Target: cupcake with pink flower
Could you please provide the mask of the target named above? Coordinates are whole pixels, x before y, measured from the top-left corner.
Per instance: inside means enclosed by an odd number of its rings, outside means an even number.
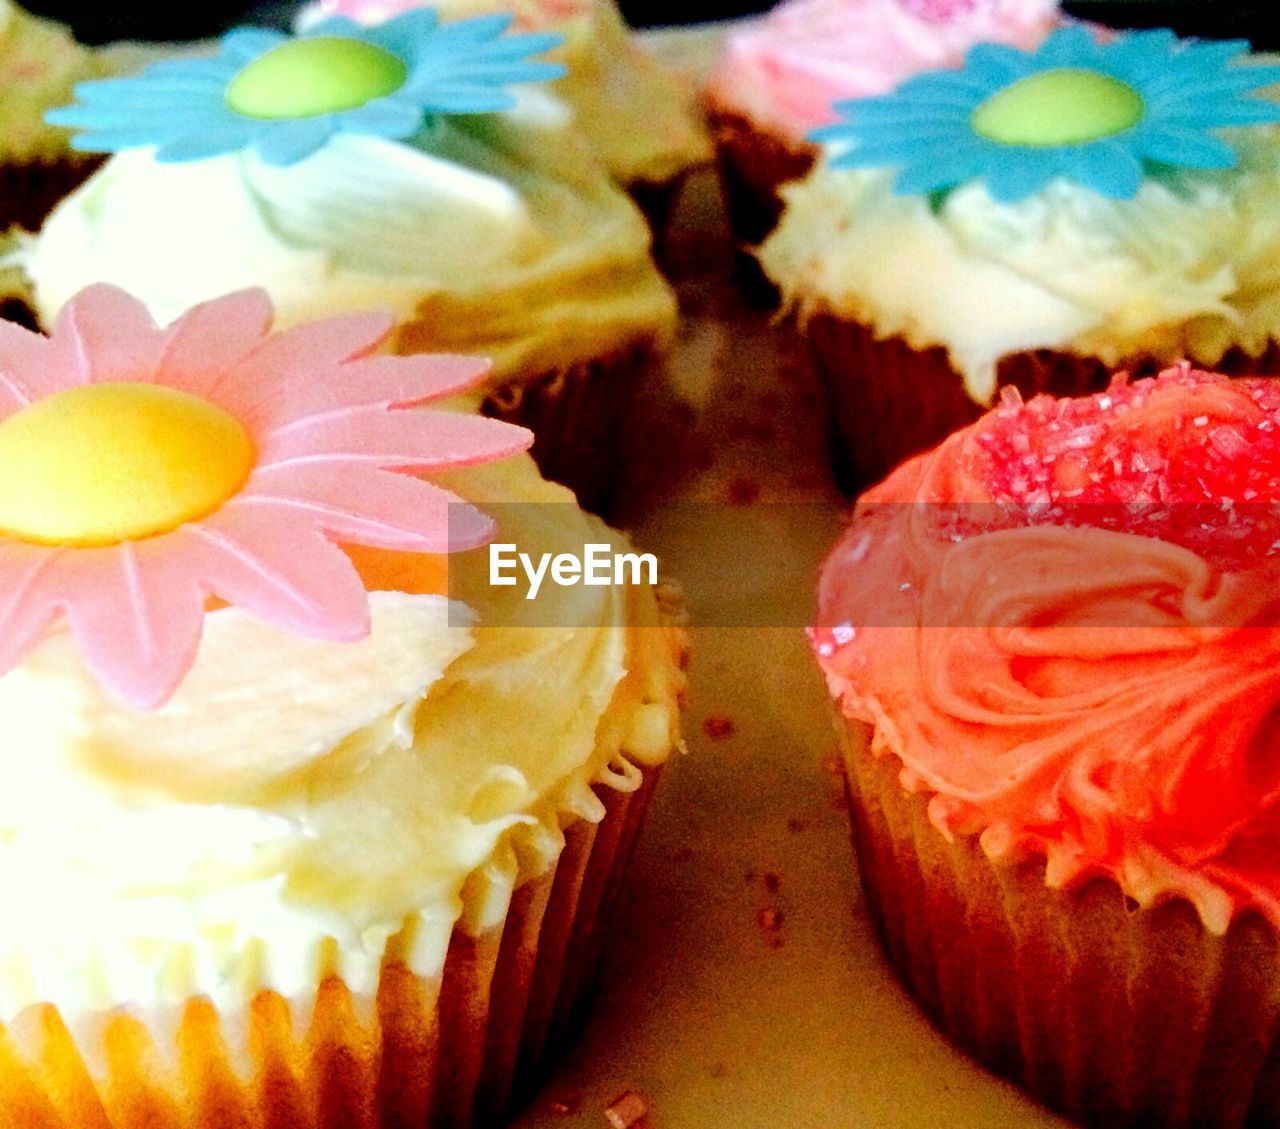
[[[484,363],[454,355],[380,353],[393,319],[364,313],[271,332],[271,302],[256,289],[210,300],[163,327],[125,292],[101,284],[72,297],[46,337],[0,321],[0,757],[0,891],[7,913],[0,949],[0,1124],[80,1127],[462,1125],[502,1116],[558,1047],[590,977],[598,936],[660,767],[675,743],[683,643],[648,586],[626,585],[534,610],[523,594],[462,581],[488,565],[482,546],[496,535],[532,553],[613,537],[531,469],[526,430],[440,405],[482,378]]]
[[[785,0],[765,16],[729,34],[723,54],[705,89],[722,182],[735,234],[742,243],[759,244],[774,226],[782,209],[779,186],[804,175],[818,158],[818,147],[807,138],[811,130],[835,121],[834,102],[885,93],[916,72],[961,65],[969,48],[982,41],[1035,47],[1060,19],[1056,0]]]
[[[613,181],[576,129],[565,106],[541,85],[564,71],[542,56],[561,41],[554,32],[512,33],[509,12],[448,21],[422,7],[370,26],[336,15],[297,35],[242,26],[225,34],[214,56],[156,62],[137,76],[78,85],[75,103],[48,116],[74,129],[77,149],[111,154],[102,168],[48,217],[24,258],[41,322],[48,326],[71,296],[93,282],[109,281],[140,297],[159,320],[170,320],[201,301],[248,286],[266,287],[284,324],[347,311],[390,310],[397,320],[392,347],[400,352],[456,352],[486,356],[494,362],[480,389],[489,410],[536,432],[535,457],[549,477],[571,486],[591,509],[607,505],[621,470],[619,437],[637,391],[672,340],[677,312],[673,294],[651,259],[651,233],[639,208]]]

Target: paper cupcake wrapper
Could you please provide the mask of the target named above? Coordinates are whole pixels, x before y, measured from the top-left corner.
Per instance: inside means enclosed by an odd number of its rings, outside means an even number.
[[[489,393],[482,408],[488,415],[528,427],[535,435],[532,454],[544,476],[573,489],[582,508],[607,516],[625,464],[622,437],[642,380],[655,361],[655,349],[649,344],[637,344],[609,355],[529,379],[516,377]]]
[[[655,260],[660,267],[664,265],[671,224],[678,201],[687,179],[687,174],[683,172],[666,181],[637,180],[627,185],[627,191],[648,222],[652,235],[652,249]]]
[[[946,348],[915,349],[900,337],[881,338],[865,325],[822,310],[806,319],[803,332],[821,383],[831,419],[831,457],[837,481],[846,492],[855,494],[881,479],[907,458],[929,449],[956,430],[975,421],[986,409],[969,398],[961,375],[952,367]],[[1114,367],[1097,358],[1045,349],[1009,354],[999,360],[996,387],[1015,386],[1025,400],[1043,392],[1062,397],[1084,396],[1104,390],[1118,367],[1137,377],[1155,375],[1171,362],[1148,358],[1132,359]],[[1210,367],[1228,375],[1280,374],[1280,346],[1273,342],[1261,356],[1253,356],[1236,346]]]
[[[246,1021],[224,1018],[205,998],[188,1001],[175,1026],[122,1009],[103,1018],[89,1046],[72,1038],[57,1011],[50,1004],[29,1008],[8,1031],[0,1026],[0,1124],[7,1129],[450,1129],[494,1122],[530,1095],[573,1033],[596,971],[605,930],[660,770],[650,769],[635,792],[596,789],[607,813],[598,825],[580,821],[565,829],[566,844],[553,871],[516,890],[503,925],[475,938],[455,927],[442,975],[425,980],[401,965],[384,966],[375,1000],[357,999],[337,976],[318,984],[313,999],[288,1001],[269,991],[256,995]],[[304,1031],[295,1032],[294,1016],[310,1015]]]
[[[64,159],[50,159],[16,164],[0,163],[0,233],[15,225],[30,231],[38,231],[45,218],[57,203],[87,179],[103,161],[97,157],[72,157]]]
[[[734,281],[752,302],[766,309],[778,306],[780,293],[754,255],[744,249],[762,243],[776,225],[785,206],[779,191],[786,182],[806,176],[816,160],[817,149],[760,127],[738,112],[713,104],[707,110],[722,194],[737,250],[734,263]]]
[[[779,190],[783,184],[806,175],[815,163],[818,150],[813,146],[793,140],[754,123],[741,113],[713,103],[707,110],[722,188],[733,234],[740,243],[754,245],[764,240],[777,223],[784,206]]]
[[[925,798],[902,791],[894,758],[876,760],[867,752],[864,728],[846,734],[845,760],[855,844],[868,908],[888,958],[908,989],[942,1032],[988,1067],[1019,1084],[1045,1103],[1089,1125],[1213,1129],[1280,1125],[1280,934],[1256,914],[1241,915],[1223,938],[1207,932],[1192,905],[1180,899],[1151,910],[1134,910],[1114,881],[1098,879],[1073,892],[1047,888],[1043,862],[991,863],[972,838],[949,843],[927,820]]]

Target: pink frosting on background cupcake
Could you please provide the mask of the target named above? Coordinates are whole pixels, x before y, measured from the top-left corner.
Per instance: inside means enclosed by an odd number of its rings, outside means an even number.
[[[917,72],[959,65],[970,47],[983,40],[1035,47],[1059,19],[1057,4],[1048,0],[787,0],[763,18],[728,36],[725,53],[708,86],[712,98],[795,140],[803,140],[808,130],[832,121],[831,104],[837,100],[884,93]]]

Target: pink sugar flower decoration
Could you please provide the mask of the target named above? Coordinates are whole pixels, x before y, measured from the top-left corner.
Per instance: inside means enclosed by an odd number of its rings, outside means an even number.
[[[98,436],[101,390],[67,394],[100,385],[127,384],[104,394],[124,398],[124,425],[106,433],[100,445],[133,459],[149,424],[128,414],[129,397],[162,397],[179,436],[174,465],[200,482],[204,463],[184,462],[185,422],[207,411],[241,437],[245,477],[209,511],[140,536],[60,541],[0,527],[0,675],[15,666],[62,618],[90,672],[119,699],[143,710],[167,701],[195,659],[209,598],[215,597],[296,633],[332,640],[354,641],[369,632],[368,595],[341,542],[423,553],[440,553],[480,546],[492,535],[492,522],[448,491],[407,472],[430,472],[499,460],[529,447],[528,431],[471,414],[417,408],[472,386],[489,368],[483,360],[449,355],[372,355],[393,327],[390,317],[368,314],[339,317],[272,334],[272,308],[265,291],[247,290],[199,305],[165,328],[157,327],[142,304],[117,288],[98,284],[69,301],[48,338],[0,321],[0,477],[12,491],[13,466],[31,483],[30,466],[53,468],[34,488],[76,492],[77,435],[60,436],[56,430],[72,411]],[[144,487],[168,506],[163,477],[117,489],[123,507]],[[209,431],[191,426],[192,450],[209,451]],[[102,475],[85,474],[83,487],[96,499]]]

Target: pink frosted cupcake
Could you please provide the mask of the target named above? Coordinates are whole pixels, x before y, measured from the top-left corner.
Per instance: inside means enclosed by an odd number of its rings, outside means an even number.
[[[1184,365],[1086,398],[1021,400],[1011,392],[999,407],[865,494],[821,574],[815,650],[840,713],[856,843],[868,907],[889,958],[916,999],[952,1040],[1041,1099],[1090,1125],[1162,1127],[1272,1126],[1280,1122],[1280,776],[1280,585],[1280,380],[1209,375]]]
[[[834,122],[832,104],[839,100],[885,93],[904,79],[921,71],[960,65],[971,45],[986,41],[1035,46],[1058,20],[1058,5],[1050,0],[787,0],[763,18],[730,35],[724,54],[705,91],[723,183],[735,233],[743,243],[758,244],[776,224],[782,205],[777,191],[781,184],[806,174],[819,152],[806,136],[812,129]]]

